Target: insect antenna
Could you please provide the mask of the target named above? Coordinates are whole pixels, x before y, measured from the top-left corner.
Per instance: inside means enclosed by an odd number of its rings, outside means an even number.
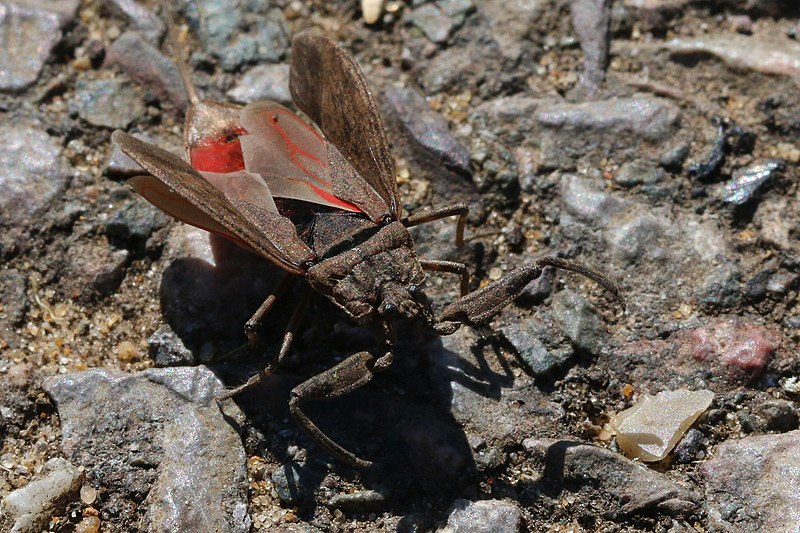
[[[171,53],[173,60],[178,66],[179,73],[191,104],[196,106],[200,101],[196,89],[191,79],[191,74],[183,55],[174,14],[172,6],[168,4],[164,6],[167,29],[167,43]]]

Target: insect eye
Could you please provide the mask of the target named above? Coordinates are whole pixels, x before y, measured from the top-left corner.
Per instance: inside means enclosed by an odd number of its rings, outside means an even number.
[[[421,288],[417,285],[410,285],[407,289],[408,293],[413,297],[415,297],[419,296],[421,292]]]

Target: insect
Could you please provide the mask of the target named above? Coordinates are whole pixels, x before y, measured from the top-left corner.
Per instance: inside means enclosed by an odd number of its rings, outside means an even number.
[[[228,398],[257,383],[283,363],[299,327],[312,289],[323,295],[354,320],[370,329],[376,341],[374,350],[358,352],[294,388],[289,401],[290,412],[314,440],[336,458],[362,468],[372,464],[333,441],[304,414],[303,405],[310,401],[336,398],[363,386],[392,363],[397,321],[418,321],[442,335],[452,334],[463,324],[477,326],[491,319],[548,266],[574,271],[596,281],[622,302],[619,288],[604,276],[574,262],[556,257],[543,257],[474,292],[468,293],[469,275],[464,263],[418,258],[408,228],[447,217],[457,216],[456,244],[463,243],[468,206],[459,204],[402,217],[393,161],[380,116],[365,79],[351,55],[326,37],[304,31],[293,38],[290,87],[294,103],[314,122],[314,126],[280,104],[264,100],[242,106],[198,98],[184,64],[180,64],[192,103],[185,120],[185,143],[189,162],[118,130],[111,139],[149,174],[129,179],[129,184],[146,199],[175,218],[229,239],[280,267],[286,274],[244,327],[248,336],[254,343],[262,320],[294,275],[304,277],[307,283],[290,318],[277,356],[266,368],[221,398]],[[461,297],[435,316],[423,292],[426,271],[451,272],[461,277]]]

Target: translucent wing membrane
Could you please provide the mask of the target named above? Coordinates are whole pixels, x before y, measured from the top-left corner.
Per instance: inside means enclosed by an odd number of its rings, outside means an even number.
[[[350,211],[361,211],[358,207],[337,197],[332,186],[327,143],[319,132],[285,107],[273,102],[262,101],[249,104],[242,111],[240,121],[243,128],[247,133],[239,138],[241,144],[245,169],[262,177],[274,197],[296,199]]]
[[[291,221],[278,213],[268,189],[258,177],[246,172],[207,173],[214,185],[180,158],[164,150],[119,131],[114,131],[111,140],[153,176],[140,176],[131,180],[131,186],[159,208],[185,222],[219,234],[251,250],[291,273],[303,274],[307,263],[315,258],[314,253],[299,238]]]

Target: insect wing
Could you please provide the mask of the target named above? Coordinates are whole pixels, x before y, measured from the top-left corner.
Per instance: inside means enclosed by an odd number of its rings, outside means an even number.
[[[276,103],[268,101],[259,101],[247,105],[242,111],[240,118],[241,125],[248,133],[239,138],[244,159],[244,165],[247,170],[262,177],[274,197],[301,200],[354,212],[361,211],[358,207],[337,197],[333,190],[328,159],[327,143],[322,135],[314,128],[288,109]]]
[[[294,37],[292,48],[292,61],[290,73],[290,88],[295,104],[319,126],[327,139],[344,157],[383,201],[394,219],[399,218],[400,208],[393,161],[382,122],[364,76],[352,57],[343,49],[326,37],[309,32],[302,32]],[[334,189],[339,197],[351,201],[347,189],[360,188],[338,182],[337,172],[332,172]]]
[[[235,198],[231,199],[205,179],[180,158],[162,149],[139,140],[121,131],[114,131],[111,140],[155,178],[161,184],[157,187],[152,180],[135,178],[134,188],[142,188],[147,192],[146,199],[155,200],[154,204],[177,217],[184,217],[188,223],[202,227],[207,223],[210,230],[232,239],[291,273],[304,274],[303,264],[315,258],[314,254],[299,238],[290,220],[258,204]]]
[[[215,187],[223,192],[227,199],[232,202],[241,201],[252,203],[269,212],[278,213],[273,196],[269,188],[260,175],[244,171],[221,173],[199,171],[199,174]]]

